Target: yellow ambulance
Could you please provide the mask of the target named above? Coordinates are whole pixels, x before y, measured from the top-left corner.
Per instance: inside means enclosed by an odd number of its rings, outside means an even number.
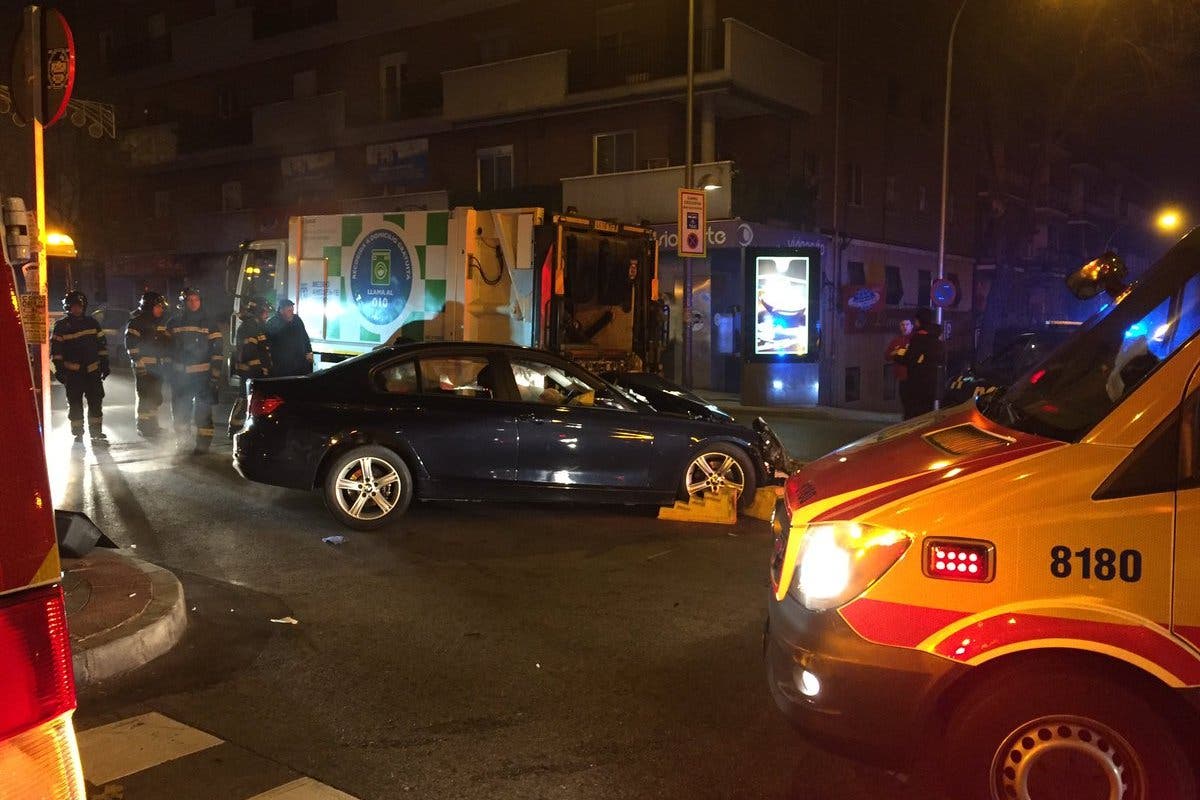
[[[835,451],[791,476],[776,511],[765,660],[772,699],[800,728],[831,746],[937,779],[953,799],[1187,800],[1196,797],[1200,742],[1200,336],[1200,233],[1199,228],[1182,239],[1135,285],[1126,287],[1124,266],[1110,253],[1086,265],[1067,280],[1075,295],[1107,303],[1075,334],[1002,394],[911,420]]]

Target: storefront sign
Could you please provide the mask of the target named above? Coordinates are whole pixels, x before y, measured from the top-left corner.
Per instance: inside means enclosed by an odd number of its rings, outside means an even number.
[[[850,285],[842,287],[842,305],[844,310],[848,312],[870,312],[883,310],[884,304],[884,296],[882,287],[871,285]]]

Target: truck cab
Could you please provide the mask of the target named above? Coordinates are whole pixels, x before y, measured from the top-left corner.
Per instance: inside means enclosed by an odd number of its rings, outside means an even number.
[[[984,798],[1195,798],[1200,705],[1200,336],[1200,229],[1185,236],[1136,285],[1125,286],[1122,265],[1108,257],[1089,263],[1068,280],[1078,297],[1109,292],[1109,304],[984,408],[969,403],[912,420],[836,450],[791,476],[776,511],[765,656],[770,691],[779,708],[803,730],[832,746],[935,777],[956,800]]]

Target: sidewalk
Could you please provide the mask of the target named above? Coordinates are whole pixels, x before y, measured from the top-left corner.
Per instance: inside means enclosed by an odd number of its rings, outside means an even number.
[[[63,585],[76,684],[83,686],[113,677],[141,666],[166,652],[180,640],[186,628],[187,620],[183,589],[174,573],[115,550],[97,548],[82,559],[63,559]]]
[[[738,395],[707,390],[693,390],[696,394],[739,418],[756,416],[795,417],[807,419],[885,425],[901,422],[901,414],[897,412],[893,413],[850,409],[828,406],[743,406]]]

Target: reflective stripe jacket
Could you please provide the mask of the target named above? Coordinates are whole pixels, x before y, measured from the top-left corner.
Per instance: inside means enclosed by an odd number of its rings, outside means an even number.
[[[125,329],[124,338],[125,347],[135,372],[146,370],[153,374],[162,376],[167,374],[171,353],[171,342],[164,319],[154,319],[152,312],[134,311],[131,315]]]
[[[100,324],[96,319],[85,314],[78,317],[68,314],[57,321],[53,327],[50,344],[51,360],[59,374],[74,375],[86,375],[110,371],[106,340]]]
[[[267,376],[270,372],[270,355],[265,328],[256,318],[251,317],[242,320],[238,327],[235,340],[234,369],[237,375],[247,379]]]
[[[167,324],[167,333],[172,343],[171,356],[176,375],[198,375],[219,379],[221,374],[222,346],[222,335],[217,327],[202,310],[195,313],[184,310],[172,318]]]

